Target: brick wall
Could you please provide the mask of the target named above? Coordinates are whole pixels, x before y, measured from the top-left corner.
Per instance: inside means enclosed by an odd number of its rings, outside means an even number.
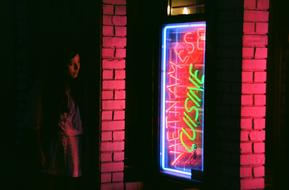
[[[264,189],[265,185],[265,124],[266,102],[266,72],[267,56],[268,34],[269,4],[269,0],[244,0],[244,10],[243,33],[243,46],[242,55],[243,59],[242,68],[242,85],[241,108],[241,137],[240,150],[241,148],[240,165],[241,189]]]
[[[101,173],[101,189],[115,189],[119,190],[124,189],[124,161],[125,117],[126,93],[125,89],[126,67],[126,26],[127,22],[126,9],[126,0],[103,0],[103,12],[102,35],[102,90],[101,98],[102,102],[101,111],[102,118],[101,119],[101,142],[100,151]]]

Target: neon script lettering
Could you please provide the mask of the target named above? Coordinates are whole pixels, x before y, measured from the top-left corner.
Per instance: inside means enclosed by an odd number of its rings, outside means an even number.
[[[200,125],[199,118],[199,112],[201,105],[201,98],[197,95],[202,93],[204,89],[203,90],[204,79],[204,75],[202,75],[199,79],[198,74],[199,76],[199,71],[197,70],[193,71],[193,64],[190,64],[189,69],[190,76],[189,77],[189,81],[191,82],[192,86],[187,87],[188,91],[186,100],[184,102],[184,107],[185,109],[183,119],[187,127],[183,127],[181,130],[180,135],[180,140],[183,146],[188,152],[193,152],[191,151],[196,150],[197,146],[194,142],[194,141],[196,137],[196,129],[194,129]],[[191,113],[195,113],[195,115],[192,119],[189,114],[193,114]],[[187,139],[187,141],[184,141],[184,134]],[[188,145],[188,141],[193,143],[191,144],[193,145]]]

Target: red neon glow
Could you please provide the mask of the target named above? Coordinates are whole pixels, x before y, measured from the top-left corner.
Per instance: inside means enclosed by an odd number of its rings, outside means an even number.
[[[165,133],[163,138],[165,138],[165,148],[163,154],[165,154],[165,163],[164,167],[185,173],[189,176],[191,169],[202,170],[203,164],[203,106],[204,84],[204,67],[205,45],[205,24],[201,24],[191,27],[193,28],[175,29],[170,29],[173,31],[167,35],[168,44],[166,47],[166,56],[165,93],[165,102],[164,106],[165,118]]]
[[[266,138],[265,134],[266,120],[266,73],[268,36],[269,6],[269,0],[256,1],[257,4],[250,0],[244,0],[244,13],[243,32],[242,71],[241,122],[240,148],[241,152],[240,159],[240,189],[265,189],[265,146]],[[262,10],[261,15],[258,10]],[[255,166],[258,161],[258,167]]]

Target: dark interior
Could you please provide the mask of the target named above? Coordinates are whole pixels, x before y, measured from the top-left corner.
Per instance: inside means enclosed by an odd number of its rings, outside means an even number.
[[[39,181],[39,164],[36,160],[35,121],[35,111],[36,97],[39,92],[44,81],[57,82],[54,78],[56,72],[58,60],[57,53],[68,39],[76,42],[79,46],[81,57],[81,73],[79,77],[81,85],[82,96],[83,122],[85,126],[86,134],[85,142],[86,168],[83,179],[82,187],[97,187],[99,182],[98,170],[99,168],[98,143],[99,137],[99,121],[97,115],[99,115],[99,104],[100,80],[100,32],[101,26],[94,23],[101,23],[101,5],[100,1],[88,0],[90,1],[70,0],[59,1],[57,0],[45,0],[43,1],[11,1],[4,6],[6,10],[3,15],[5,32],[5,49],[8,50],[5,57],[6,64],[4,78],[6,89],[4,90],[5,94],[5,111],[7,115],[8,124],[4,132],[5,136],[3,154],[4,162],[1,161],[1,167],[3,171],[3,178],[7,176],[14,181],[11,185],[16,185],[17,187],[34,189]],[[95,101],[95,105],[90,103]]]
[[[269,45],[268,49],[269,57],[267,68],[268,68],[267,72],[268,76],[267,101],[266,146],[266,184],[268,189],[288,189],[289,187],[288,178],[289,180],[289,174],[288,170],[289,166],[288,159],[289,161],[289,119],[289,74],[288,76],[289,69],[288,65],[289,65],[289,15],[287,3],[286,1],[271,1],[270,10],[271,8],[269,26]]]

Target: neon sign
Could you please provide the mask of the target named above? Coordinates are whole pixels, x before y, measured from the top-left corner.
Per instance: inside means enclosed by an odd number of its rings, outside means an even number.
[[[160,164],[162,172],[171,175],[191,179],[191,172],[195,170],[198,171],[203,171],[204,165],[204,107],[204,95],[205,91],[204,87],[205,79],[205,40],[206,26],[205,22],[195,22],[193,23],[187,23],[169,24],[164,27],[162,33],[162,61],[161,74],[160,129]]]

